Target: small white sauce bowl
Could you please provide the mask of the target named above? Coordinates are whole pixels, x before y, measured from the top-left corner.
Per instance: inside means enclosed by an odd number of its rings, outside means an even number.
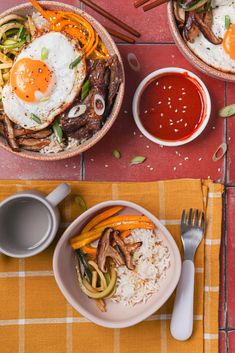
[[[211,101],[209,93],[206,86],[198,76],[191,72],[185,69],[173,67],[170,67],[157,70],[151,73],[142,80],[137,88],[133,98],[132,107],[134,119],[137,126],[144,136],[153,142],[161,145],[174,147],[186,144],[192,141],[200,135],[203,131],[207,125],[210,117],[211,111]],[[202,93],[204,98],[205,110],[205,115],[202,122],[194,133],[189,137],[184,139],[176,140],[166,140],[160,139],[154,136],[147,131],[143,125],[140,118],[139,113],[139,107],[141,96],[145,89],[152,80],[157,78],[165,74],[169,74],[170,73],[180,73],[182,74],[186,73],[190,77],[191,77],[198,82]],[[192,104],[193,102],[193,96],[192,98]]]

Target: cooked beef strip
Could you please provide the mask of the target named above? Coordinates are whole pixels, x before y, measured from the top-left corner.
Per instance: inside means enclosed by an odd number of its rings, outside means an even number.
[[[39,151],[44,147],[50,144],[50,140],[46,139],[39,139],[31,138],[33,139],[20,137],[18,140],[19,143],[24,149],[32,151]]]
[[[62,129],[67,136],[75,138],[79,140],[90,138],[92,136],[101,128],[112,107],[114,100],[119,88],[120,83],[122,80],[122,69],[118,57],[115,55],[107,61],[102,59],[94,60],[88,60],[87,67],[87,79],[89,79],[90,85],[89,95],[85,98],[84,102],[81,102],[81,98],[76,99],[73,106],[80,104],[86,104],[86,109],[85,113],[78,117],[74,118],[67,118],[71,107],[61,115],[61,121]],[[100,95],[106,103],[106,108],[103,115],[98,115],[95,110],[95,96],[96,94]]]
[[[109,60],[110,74],[110,78],[108,90],[108,94],[106,108],[105,117],[109,114],[114,102],[117,92],[118,94],[119,87],[123,79],[123,74],[121,64],[116,54]]]
[[[4,127],[4,135],[9,145],[13,151],[19,151],[19,147],[17,143],[15,138],[14,133],[13,125],[11,121],[7,116],[8,115],[4,114],[1,116],[3,117]]]

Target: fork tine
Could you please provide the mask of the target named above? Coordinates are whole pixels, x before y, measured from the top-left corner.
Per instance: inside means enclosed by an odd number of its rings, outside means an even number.
[[[181,220],[181,227],[184,223],[185,225],[186,217],[186,212],[187,211],[183,210]]]
[[[199,210],[197,209],[196,208],[194,222],[194,226],[198,227],[199,225]]]
[[[204,233],[205,229],[205,215],[203,211],[201,217],[201,222],[200,226]]]
[[[189,211],[188,224],[191,225],[192,223],[192,217],[193,211],[191,207]]]

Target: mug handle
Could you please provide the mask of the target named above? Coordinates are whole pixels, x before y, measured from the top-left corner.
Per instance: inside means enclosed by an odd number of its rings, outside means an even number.
[[[58,205],[66,196],[70,194],[71,190],[70,186],[66,183],[62,183],[57,187],[46,197],[47,201],[49,201],[54,207]]]

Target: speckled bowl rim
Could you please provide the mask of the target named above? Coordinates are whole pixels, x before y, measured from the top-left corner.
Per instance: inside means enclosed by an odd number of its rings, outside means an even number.
[[[115,43],[104,27],[96,20],[91,16],[84,11],[74,6],[60,2],[50,1],[40,1],[41,5],[47,8],[55,8],[55,7],[72,12],[77,13],[81,15],[90,22],[104,41],[108,47],[109,51],[113,54],[117,54],[121,64],[123,73],[123,81],[120,86],[112,111],[108,119],[102,128],[94,136],[83,143],[76,148],[69,151],[65,151],[53,154],[44,155],[37,152],[33,152],[22,150],[18,152],[13,151],[5,141],[4,137],[0,136],[0,147],[1,147],[17,156],[34,160],[49,161],[61,160],[73,157],[79,155],[95,145],[99,141],[102,139],[109,130],[118,116],[119,111],[120,111],[124,95],[125,85],[125,78],[124,67],[122,59],[119,51]],[[12,13],[16,13],[24,11],[26,12],[33,7],[31,3],[25,3],[12,7],[0,14],[0,18]]]
[[[210,66],[204,62],[192,52],[185,42],[180,33],[178,28],[174,14],[173,5],[173,1],[169,1],[167,7],[167,11],[169,27],[174,40],[178,48],[186,59],[193,65],[198,69],[204,73],[210,76],[224,81],[235,82],[235,74],[224,72],[216,69]]]

